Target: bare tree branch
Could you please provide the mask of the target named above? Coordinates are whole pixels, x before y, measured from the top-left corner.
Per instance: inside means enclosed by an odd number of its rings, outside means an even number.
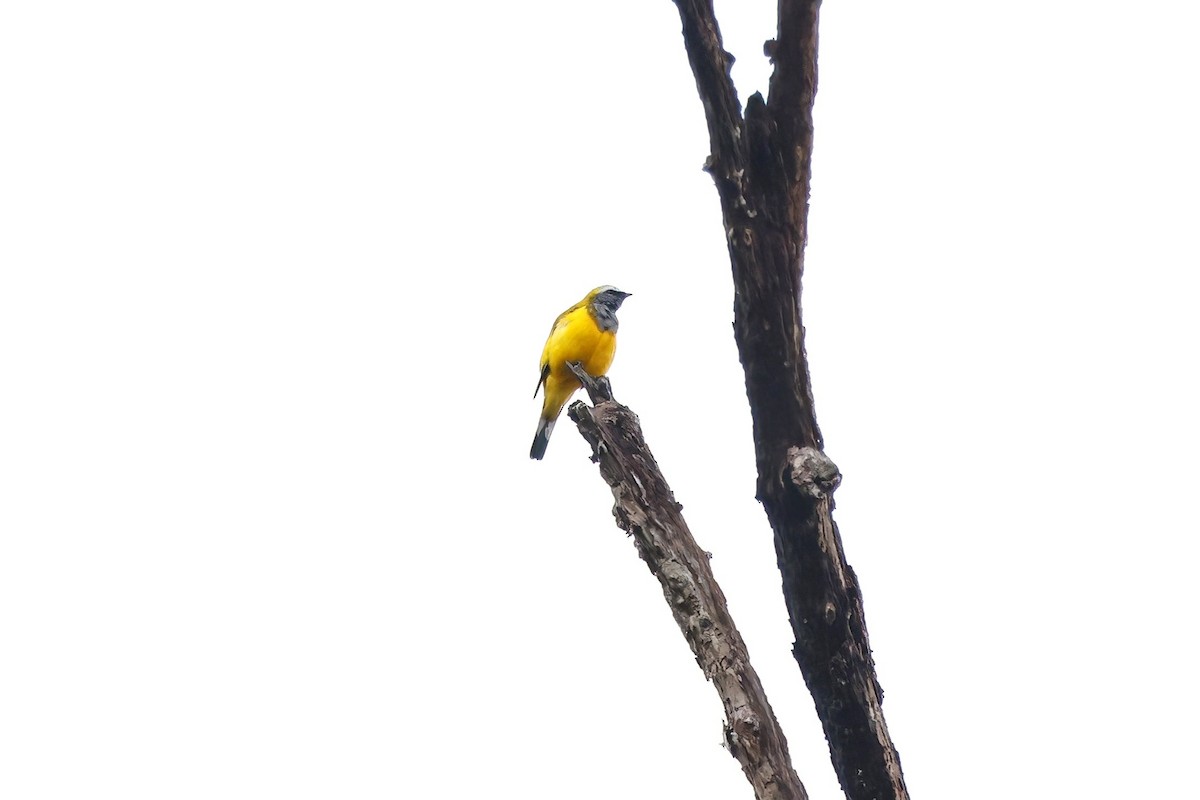
[[[644,441],[638,419],[628,408],[613,401],[607,387],[589,386],[597,405],[593,408],[577,400],[567,412],[591,446],[602,476],[611,488],[615,501],[613,512],[619,526],[633,537],[638,553],[661,584],[666,601],[706,677],[714,683],[725,710],[725,744],[740,763],[759,800],[807,800],[807,794],[790,761],[786,740],[779,726],[710,567],[708,554],[695,543],[672,493]]]
[[[730,74],[734,58],[725,50],[712,8],[712,0],[676,0],[684,26],[684,43],[706,114],[712,150],[712,161],[721,160],[729,173],[740,170],[742,127],[741,107]]]
[[[764,48],[775,64],[768,102],[757,93],[749,99],[742,119],[729,73],[732,57],[724,51],[711,0],[675,0],[681,15],[685,47],[706,113],[712,154],[706,164],[720,197],[735,287],[734,327],[751,409],[758,474],[758,494],[773,529],[784,594],[795,638],[794,654],[810,690],[829,743],[832,761],[848,799],[908,799],[897,753],[884,720],[858,582],[846,559],[833,515],[833,492],[841,476],[823,452],[823,439],[817,422],[804,343],[801,301],[813,137],[812,110],[816,87],[818,0],[779,0],[779,34]]]

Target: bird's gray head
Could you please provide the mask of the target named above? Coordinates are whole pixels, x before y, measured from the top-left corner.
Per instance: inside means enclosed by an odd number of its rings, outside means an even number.
[[[617,329],[618,325],[615,314],[623,302],[631,294],[606,285],[593,290],[590,306],[590,310],[602,330],[608,331]]]

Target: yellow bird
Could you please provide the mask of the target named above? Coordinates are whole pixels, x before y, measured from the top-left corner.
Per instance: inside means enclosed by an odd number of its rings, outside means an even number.
[[[540,364],[540,378],[534,394],[535,399],[539,389],[543,391],[544,402],[530,453],[532,459],[542,459],[555,423],[564,405],[581,384],[566,364],[577,361],[587,373],[595,377],[603,376],[611,365],[615,352],[618,323],[615,313],[630,294],[607,285],[598,287],[557,317],[544,347]]]

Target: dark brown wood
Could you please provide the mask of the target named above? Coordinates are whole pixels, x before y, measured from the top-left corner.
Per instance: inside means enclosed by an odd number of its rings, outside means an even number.
[[[758,476],[757,493],[773,530],[785,601],[795,637],[794,654],[812,695],[830,747],[831,759],[847,797],[853,800],[907,800],[899,759],[881,711],[882,692],[875,674],[858,582],[844,555],[841,538],[832,516],[833,492],[841,476],[823,451],[824,443],[816,418],[804,342],[801,301],[813,137],[812,111],[817,82],[818,0],[779,0],[778,36],[764,48],[775,64],[767,100],[752,94],[742,115],[729,72],[733,59],[724,49],[711,0],[676,0],[683,25],[683,39],[707,118],[711,153],[706,165],[719,193],[734,281],[734,327],[752,414]]]
[[[711,571],[708,554],[692,538],[677,502],[644,441],[638,419],[628,408],[612,400],[607,386],[596,387],[587,375],[576,371],[598,404],[593,408],[577,400],[567,411],[593,449],[593,458],[615,499],[613,513],[619,526],[633,538],[638,553],[661,584],[665,599],[705,675],[717,690],[726,713],[724,735],[727,748],[740,763],[759,800],[807,800],[807,794],[791,763],[785,739],[750,660],[743,640],[730,616],[724,596]]]

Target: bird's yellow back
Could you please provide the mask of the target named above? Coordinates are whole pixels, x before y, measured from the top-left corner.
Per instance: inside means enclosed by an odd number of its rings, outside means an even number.
[[[574,306],[558,317],[543,349],[540,371],[545,375],[543,415],[557,417],[566,401],[582,385],[566,365],[570,362],[579,362],[586,372],[594,376],[604,375],[612,364],[616,347],[616,332],[602,330],[590,313],[587,304],[583,302]]]

